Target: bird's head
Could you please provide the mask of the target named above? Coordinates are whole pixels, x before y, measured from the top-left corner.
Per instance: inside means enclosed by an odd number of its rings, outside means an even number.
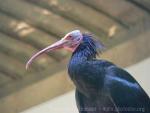
[[[28,68],[34,59],[38,57],[38,56],[42,54],[50,51],[59,49],[63,48],[68,50],[72,52],[74,52],[78,47],[84,40],[83,38],[85,37],[85,43],[87,43],[88,41],[86,38],[88,37],[84,36],[85,35],[81,33],[80,30],[75,30],[73,31],[72,31],[65,35],[62,39],[47,47],[38,52],[32,56],[29,60],[26,65],[26,69],[28,69]],[[89,41],[89,45],[93,44]],[[93,48],[97,48],[95,47],[93,46]]]

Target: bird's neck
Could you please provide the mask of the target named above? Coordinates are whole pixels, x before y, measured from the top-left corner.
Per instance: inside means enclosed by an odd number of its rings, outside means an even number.
[[[80,45],[73,53],[71,59],[75,59],[79,61],[83,61],[90,60],[94,58],[96,58],[96,52],[92,50],[93,49],[88,46],[89,45],[86,46]]]
[[[70,60],[69,65],[70,66],[72,67],[80,65],[82,62],[85,62],[89,59],[87,57],[82,55],[82,53],[77,53],[79,54],[73,54]]]
[[[88,47],[84,47],[84,49],[81,45],[72,55],[69,65],[77,65],[83,63],[81,62],[85,62],[93,59],[96,58],[96,53],[90,50],[89,49]]]
[[[85,48],[84,50],[80,51],[82,50],[78,51],[76,51],[73,53],[68,65],[68,72],[70,76],[70,77],[73,81],[75,76],[76,76],[76,72],[78,72],[79,67],[80,69],[81,64],[82,64],[88,61],[93,59],[95,57],[91,57],[90,54],[86,53],[87,52]]]
[[[96,54],[89,50],[85,48],[86,49],[80,50],[78,50],[73,53],[71,59],[78,62],[83,62],[94,59],[95,57],[96,59]]]

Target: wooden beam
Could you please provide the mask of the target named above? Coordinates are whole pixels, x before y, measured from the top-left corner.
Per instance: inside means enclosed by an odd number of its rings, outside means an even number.
[[[10,15],[14,16],[25,21],[30,24],[35,26],[45,31],[54,35],[54,36],[61,37],[66,33],[67,33],[72,30],[77,29],[81,29],[83,31],[88,31],[86,30],[80,26],[77,25],[73,23],[68,20],[67,20],[60,16],[55,14],[54,13],[42,8],[40,8],[34,5],[22,0],[14,0],[12,1],[8,0],[2,1],[4,0],[0,0],[1,4],[0,5],[0,10],[1,10],[9,14]]]
[[[69,31],[73,29],[77,28],[81,29],[79,27],[75,27],[73,23],[51,12],[49,15],[49,13],[47,14],[43,13],[43,9],[49,12],[51,11],[41,8],[40,8],[36,6],[25,1],[15,0],[13,2],[9,0],[4,0],[0,5],[0,9],[9,14],[17,17],[33,25],[41,27],[44,29],[50,30],[49,31],[49,33],[52,29],[52,32],[57,34],[57,31],[59,36],[61,35],[62,37],[66,31]],[[131,33],[130,31],[124,31],[120,33],[116,33],[116,27],[114,24],[109,30],[109,34],[112,36],[114,35],[113,40],[114,41],[110,41],[110,39],[108,39],[113,37],[101,37],[100,37],[102,41],[106,46],[113,47],[111,46],[116,44],[111,44],[111,42],[121,42],[122,39],[119,37],[125,37],[126,40],[127,39],[129,38],[126,38],[126,35],[128,32]],[[141,28],[141,25],[143,28],[143,25],[147,25],[147,24],[149,21],[149,17],[144,17],[146,19],[142,21],[137,24],[136,28]],[[139,18],[143,18],[143,17],[142,15],[138,15]],[[17,3],[19,7],[15,7],[16,5]],[[23,11],[20,11],[20,6]],[[54,21],[52,23],[48,22],[50,21]],[[134,27],[130,29],[133,30],[134,30]],[[37,17],[41,17],[43,19],[41,19]],[[59,30],[56,30],[56,26],[57,28]],[[141,13],[140,13],[138,14],[143,14]],[[131,19],[132,20],[130,17],[129,20]],[[136,17],[135,21],[137,19]],[[60,24],[61,22],[63,24]],[[137,9],[136,11],[138,11]],[[59,21],[60,23],[58,23]],[[59,24],[59,26],[57,25]],[[136,33],[135,31],[134,33]],[[62,34],[63,32],[63,35]]]
[[[25,70],[24,71],[20,70],[21,74],[21,75],[23,74],[27,75],[22,77],[18,80],[13,81],[15,82],[11,82],[8,84],[3,85],[3,87],[1,87],[0,96],[0,111],[5,113],[13,113],[20,112],[21,110],[26,108],[32,105],[34,105],[43,101],[46,101],[50,96],[51,98],[53,97],[60,94],[65,91],[66,92],[71,89],[72,89],[73,86],[70,86],[67,81],[66,83],[67,78],[64,76],[64,72],[60,70],[64,70],[66,64],[62,63],[59,63],[54,65],[51,68],[51,70],[49,69],[41,73],[42,72],[37,72],[31,73],[31,70],[27,71],[24,73],[23,73]],[[17,94],[18,95],[18,99],[15,97],[13,97]],[[12,61],[10,63],[14,64],[14,60],[10,60]],[[58,91],[59,88],[63,88],[63,89]],[[45,93],[45,95],[41,95],[41,93]],[[37,85],[36,83],[40,83],[40,84]],[[54,81],[57,79],[59,81]],[[56,71],[57,69],[57,73],[56,75]],[[37,98],[33,98],[33,96],[35,97]],[[30,104],[28,103],[30,100]],[[51,83],[51,85],[48,84]],[[38,85],[39,85],[41,86],[39,87]],[[24,97],[21,96],[24,95]],[[40,89],[41,91],[38,90]],[[13,102],[14,104],[11,103]],[[61,77],[60,75],[61,73]],[[25,104],[26,102],[26,106]],[[52,76],[53,75],[55,76]],[[21,93],[18,93],[19,92]],[[16,101],[17,100],[19,101]],[[14,102],[15,101],[17,102]],[[8,107],[10,108],[7,108]]]
[[[150,52],[148,52],[150,49],[150,37],[149,39],[150,34],[150,30],[144,32],[143,33],[136,36],[135,37],[137,38],[132,38],[124,43],[120,44],[115,47],[112,48],[108,50],[102,54],[101,58],[103,58],[113,62],[118,65],[122,67],[126,67],[134,64],[150,56]]]
[[[124,25],[130,28],[131,26],[131,28],[136,25],[138,26],[139,23],[143,22],[144,19],[150,16],[144,11],[134,5],[130,3],[125,1],[126,0],[78,0],[81,1],[83,3],[84,3],[97,10],[98,11],[99,11],[107,15],[111,18],[114,18],[120,22]],[[128,1],[132,1],[134,0],[130,0]],[[144,0],[140,0],[142,1]]]
[[[17,92],[7,96],[1,99],[0,100],[0,111],[4,113],[20,113],[21,111],[26,109],[34,105],[36,105],[44,101],[50,100],[49,99],[59,95],[66,92],[70,91],[73,87],[72,85],[68,84],[68,78],[64,75],[66,75],[66,72],[62,72],[64,71],[61,72],[56,74],[52,76],[47,77],[47,78],[42,80],[37,83],[39,84],[33,84],[28,87],[26,87],[22,89]],[[56,80],[57,78],[57,82]]]
[[[77,23],[78,24],[83,26],[88,29],[95,34],[99,35],[97,36],[105,37],[103,36],[107,37],[109,34],[109,30],[112,26],[116,26],[116,32],[118,33],[123,30],[124,30],[124,26],[121,26],[120,24],[106,16],[101,13],[100,13],[85,5],[75,0],[64,0],[66,1],[59,0],[55,1],[45,0],[26,0],[32,2],[34,4],[36,4],[44,8],[48,8],[46,9],[51,10],[56,13],[63,16],[64,17],[68,19]]]
[[[21,20],[15,19],[10,16],[7,16],[7,15],[0,12],[0,31],[1,31],[9,35],[13,36],[13,38],[15,38],[19,40],[27,43],[39,49],[42,49],[47,46],[57,41],[57,38],[32,26],[31,26],[25,22]],[[58,61],[65,57],[66,57],[66,53],[64,51],[61,51],[57,52],[49,53],[50,56],[54,59],[58,60]]]
[[[4,76],[5,75],[7,77],[8,77],[13,80],[16,81],[14,80],[18,80],[21,79],[24,75],[25,77],[26,70],[25,69],[25,65],[24,65],[16,60],[17,59],[13,59],[13,58],[2,53],[0,53],[0,61],[1,59],[0,64],[0,72],[2,72]],[[0,94],[1,95],[3,91],[1,91]]]
[[[26,86],[20,90],[18,90],[14,93],[8,95],[4,97],[0,100],[0,111],[10,113],[16,113],[26,109],[37,104],[47,100],[64,93],[72,89],[73,89],[72,83],[70,81],[67,76],[67,75],[66,71],[60,71],[62,72],[58,72],[55,76],[55,74],[52,76],[48,76],[48,74],[43,74],[45,75],[44,79],[43,76],[39,76],[35,78],[35,76],[29,76],[20,83],[22,84],[26,83]],[[106,51],[101,57],[105,59],[109,60],[122,67],[124,67],[129,66],[138,62],[150,56],[150,51],[149,53],[150,47],[150,40],[149,36],[150,34],[150,30],[136,36],[136,38],[130,38],[132,39],[111,49]],[[53,67],[53,69],[55,73],[59,66],[60,66],[61,69],[60,63],[58,67],[58,65],[55,66],[57,67]],[[13,88],[9,86],[9,87],[3,89],[14,89],[14,85]],[[19,82],[16,86],[15,84],[16,87],[21,87]],[[63,69],[67,70],[64,67],[65,63],[62,64]],[[30,80],[30,83],[32,80],[32,84],[28,85],[27,84]],[[52,75],[51,71],[49,75]],[[36,80],[34,79],[38,79],[38,81]]]
[[[6,84],[12,82],[12,79],[8,76],[5,75],[7,74],[0,72],[0,88],[4,86]]]
[[[18,60],[24,64],[25,65],[28,60],[32,55],[38,51],[38,50],[34,48],[27,44],[21,42],[6,35],[2,33],[0,33],[0,50],[6,54]],[[53,59],[52,59],[46,55],[44,55],[46,56],[38,59],[40,60],[36,60],[34,64],[33,62],[33,67],[34,67],[39,70],[41,69],[48,68],[48,66],[49,66],[53,63],[54,63]]]
[[[148,13],[150,13],[150,1],[148,0],[125,0],[127,1],[134,4],[136,6],[137,6],[142,9]]]

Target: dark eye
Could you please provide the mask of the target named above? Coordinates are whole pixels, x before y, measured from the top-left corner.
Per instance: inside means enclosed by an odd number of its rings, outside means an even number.
[[[72,39],[74,38],[70,35],[69,34],[68,39]]]

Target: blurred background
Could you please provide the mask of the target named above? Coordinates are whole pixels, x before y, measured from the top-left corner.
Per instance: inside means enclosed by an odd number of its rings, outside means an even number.
[[[67,33],[73,30],[78,29],[84,32],[92,34],[96,39],[101,40],[106,47],[106,49],[100,57],[107,60],[111,61],[130,72],[137,80],[150,96],[150,84],[149,79],[150,67],[149,69],[150,61],[150,0],[0,0],[0,112],[5,113],[53,113],[55,112],[64,113],[68,112],[77,113],[74,97],[74,86],[69,78],[67,74],[67,64],[70,58],[71,53],[64,50],[57,51],[49,53],[40,57],[34,62],[29,70],[25,70],[25,65],[28,60],[33,54],[63,37]]]

